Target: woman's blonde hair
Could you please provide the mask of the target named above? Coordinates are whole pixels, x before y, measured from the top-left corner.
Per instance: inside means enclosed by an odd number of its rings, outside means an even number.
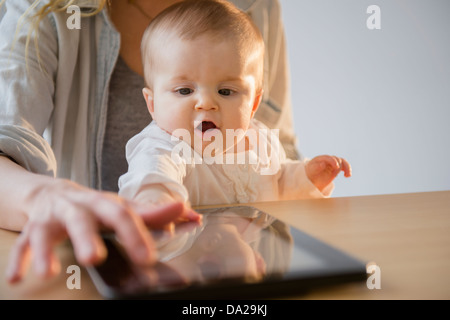
[[[30,19],[30,25],[25,45],[25,57],[27,68],[28,70],[28,52],[30,43],[34,33],[34,45],[39,65],[42,71],[41,62],[39,51],[38,41],[39,33],[39,26],[42,20],[51,13],[64,12],[72,5],[78,5],[80,6],[88,4],[96,4],[95,9],[88,11],[84,11],[80,14],[85,17],[95,15],[104,9],[110,0],[96,0],[92,1],[82,0],[48,0],[48,3],[47,3],[37,10],[37,12],[31,15],[31,14],[44,0],[34,0],[30,7],[26,10],[18,21],[16,31],[12,45],[11,50],[12,51],[17,40],[18,33],[22,27],[25,19]],[[0,0],[0,10],[1,10],[6,1],[7,0]]]

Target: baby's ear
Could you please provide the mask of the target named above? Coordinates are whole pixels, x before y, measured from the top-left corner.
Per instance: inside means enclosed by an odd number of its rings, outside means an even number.
[[[252,119],[258,109],[262,99],[263,95],[263,89],[261,89],[256,92],[255,99],[253,103],[251,118],[252,116]]]
[[[149,111],[153,118],[154,108],[153,92],[152,90],[148,88],[144,88],[142,92],[147,105],[147,107]]]

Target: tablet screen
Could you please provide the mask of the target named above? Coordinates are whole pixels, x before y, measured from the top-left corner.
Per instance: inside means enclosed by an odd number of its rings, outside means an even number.
[[[354,258],[288,225],[268,214],[250,206],[240,206],[198,210],[203,216],[202,224],[190,222],[177,225],[173,232],[151,231],[157,244],[159,259],[156,265],[149,267],[138,266],[131,263],[118,242],[113,238],[104,238],[108,251],[108,259],[102,265],[87,269],[100,293],[107,298],[141,297],[164,298],[200,298],[253,297],[282,294],[301,293],[317,286],[366,279],[365,264]]]

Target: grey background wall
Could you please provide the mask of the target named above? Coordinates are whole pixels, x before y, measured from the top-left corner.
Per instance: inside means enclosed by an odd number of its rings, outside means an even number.
[[[291,75],[292,97],[294,108],[294,119],[301,152],[308,157],[323,154],[335,154],[347,158],[353,167],[353,177],[347,180],[341,175],[336,181],[334,196],[346,196],[450,190],[450,0],[280,0],[287,38]],[[380,9],[381,29],[370,30],[365,23],[371,14],[366,11],[370,5],[377,5]]]

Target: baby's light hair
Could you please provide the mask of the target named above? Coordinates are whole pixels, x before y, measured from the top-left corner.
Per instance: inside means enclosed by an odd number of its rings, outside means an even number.
[[[264,42],[259,30],[248,15],[229,2],[222,0],[186,0],[175,4],[161,12],[158,16],[154,18],[146,30],[142,39],[141,50],[144,68],[144,73],[146,84],[150,87],[152,86],[151,75],[152,70],[156,64],[154,51],[164,46],[164,42],[173,40],[174,38],[184,40],[194,40],[200,36],[207,35],[216,41],[232,40],[235,44],[236,50],[240,50],[246,57],[256,64],[256,76],[258,89],[262,89],[263,76]]]

